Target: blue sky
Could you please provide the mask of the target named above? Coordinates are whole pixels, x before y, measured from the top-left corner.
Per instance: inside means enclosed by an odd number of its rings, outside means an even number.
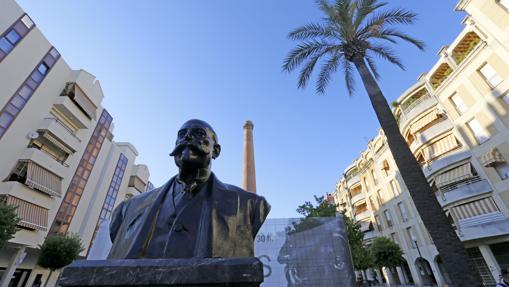
[[[257,184],[258,193],[265,196],[272,205],[271,217],[293,217],[297,206],[307,200],[332,191],[344,168],[356,158],[376,132],[379,126],[359,79],[354,97],[347,96],[342,74],[337,73],[325,95],[316,95],[313,85],[304,90],[297,89],[297,73],[288,74],[280,71],[286,53],[297,44],[286,38],[287,33],[298,26],[319,20],[322,16],[312,0],[283,0],[151,1],[113,0],[109,1],[17,0],[73,69],[86,69],[100,80],[105,96],[103,103],[114,117],[116,141],[130,141],[140,153],[137,162],[149,165],[151,180],[158,187],[178,171],[169,155],[181,123],[192,118],[201,118],[214,126],[222,146],[222,154],[213,164],[213,170],[222,181],[237,185],[241,185],[243,131],[244,120],[253,120]],[[465,13],[453,11],[457,0],[426,1],[391,0],[389,6],[411,9],[419,14],[418,23],[402,29],[427,43],[427,49],[423,53],[408,45],[395,47],[407,68],[406,72],[380,61],[381,87],[390,103],[437,62],[440,47],[449,44],[463,28],[461,22]]]

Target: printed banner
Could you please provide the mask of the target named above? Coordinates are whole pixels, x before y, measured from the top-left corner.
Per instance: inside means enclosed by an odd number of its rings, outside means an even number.
[[[333,217],[329,218],[319,218],[299,219],[295,218],[283,219],[267,219],[255,239],[255,256],[259,258],[264,265],[264,274],[265,280],[261,287],[305,286],[316,287],[345,286],[354,286],[354,274],[345,225],[341,217]]]

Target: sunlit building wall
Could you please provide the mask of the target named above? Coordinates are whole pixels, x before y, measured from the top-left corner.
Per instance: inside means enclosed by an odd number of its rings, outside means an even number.
[[[458,3],[457,10],[467,11],[468,15],[463,22],[464,28],[454,41],[439,51],[439,60],[430,70],[419,77],[416,83],[401,95],[394,104],[394,112],[401,132],[422,168],[426,177],[445,213],[465,246],[470,257],[478,269],[485,284],[493,284],[498,280],[501,268],[509,268],[509,10],[507,1],[470,0]],[[419,216],[387,146],[385,138],[381,130],[353,164],[345,169],[337,185],[334,195],[338,208],[359,221],[367,244],[376,236],[387,236],[402,247],[407,264],[395,272],[384,272],[385,276],[396,282],[408,283],[413,282],[419,285],[434,283],[442,286],[449,282],[448,276],[441,267],[441,258]]]
[[[129,197],[144,192],[147,188],[149,173],[146,166],[134,164],[138,153],[131,144],[113,141],[113,118],[101,104],[104,96],[99,82],[94,76],[83,70],[72,70],[62,58],[59,52],[43,35],[31,18],[12,0],[3,0],[0,12],[0,198],[10,204],[18,207],[16,211],[21,219],[18,225],[19,229],[6,248],[0,249],[0,272],[2,280],[0,286],[29,286],[45,281],[49,271],[36,265],[39,247],[49,234],[75,233],[81,238],[85,249],[81,254],[85,258],[93,242],[97,228],[101,221],[109,218],[115,205]],[[56,271],[47,285],[52,286],[58,275]]]

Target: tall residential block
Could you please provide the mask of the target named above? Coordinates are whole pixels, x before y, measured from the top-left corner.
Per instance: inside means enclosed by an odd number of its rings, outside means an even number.
[[[134,164],[138,153],[131,144],[113,141],[113,118],[101,104],[104,96],[99,81],[91,74],[83,70],[72,70],[62,58],[59,52],[43,35],[31,18],[12,0],[2,0],[0,11],[0,200],[17,207],[16,211],[20,219],[17,233],[0,252],[0,286],[36,286],[47,279],[49,272],[36,264],[40,246],[48,235],[70,233],[75,233],[81,238],[85,249],[80,255],[85,257],[93,243],[98,226],[110,217],[113,207],[130,196],[146,191],[149,174],[147,166]],[[56,271],[49,282],[52,287],[58,275]]]
[[[457,10],[466,11],[463,30],[453,42],[439,51],[439,60],[397,99],[397,107],[393,110],[401,132],[420,165],[439,202],[481,276],[485,286],[494,286],[499,278],[501,268],[509,268],[509,6],[508,1],[482,0],[465,0],[458,3]],[[334,197],[340,208],[360,223],[367,245],[377,236],[389,237],[402,248],[406,262],[394,272],[387,270],[370,270],[368,277],[384,277],[393,282],[414,283],[419,286],[434,284],[443,287],[451,280],[442,265],[442,260],[418,213],[388,148],[384,134],[381,130],[355,162],[345,169],[336,187]]]
[[[246,121],[243,127],[244,131],[244,145],[242,179],[242,188],[250,192],[256,193],[256,187],[255,164],[254,153],[253,134],[254,124],[250,121]]]

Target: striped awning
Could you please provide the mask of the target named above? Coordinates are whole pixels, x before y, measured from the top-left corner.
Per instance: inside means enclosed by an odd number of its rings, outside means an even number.
[[[32,188],[48,194],[54,196],[61,197],[61,192],[62,178],[58,176],[46,169],[40,166],[32,161],[27,161],[27,172],[25,184]]]
[[[48,210],[40,206],[31,203],[10,195],[7,195],[7,204],[17,207],[16,212],[18,217],[22,220],[17,225],[31,229],[43,230],[43,231],[47,230],[48,224]]]
[[[74,153],[75,151],[60,140],[48,130],[42,130],[42,136],[60,149],[69,155]]]
[[[462,220],[486,214],[492,213],[499,212],[499,210],[495,202],[492,197],[488,197],[482,199],[471,202],[457,206],[451,208],[451,210],[457,219]]]
[[[435,183],[437,187],[440,187],[457,182],[462,181],[466,179],[471,178],[474,176],[472,172],[471,165],[470,163],[466,163],[462,165],[450,170],[444,172],[440,174],[435,177]]]
[[[425,157],[426,160],[429,161],[459,147],[460,145],[453,134],[451,134],[435,142],[429,146],[428,146],[423,149],[423,153]]]
[[[497,148],[493,148],[488,152],[486,154],[482,155],[480,159],[482,164],[486,167],[489,167],[494,165],[497,163],[502,163],[506,162],[506,161],[503,156]]]
[[[413,133],[415,133],[421,130],[426,126],[439,118],[440,116],[437,110],[438,109],[433,109],[433,110],[422,117],[420,118],[412,124],[411,124],[410,128]]]

